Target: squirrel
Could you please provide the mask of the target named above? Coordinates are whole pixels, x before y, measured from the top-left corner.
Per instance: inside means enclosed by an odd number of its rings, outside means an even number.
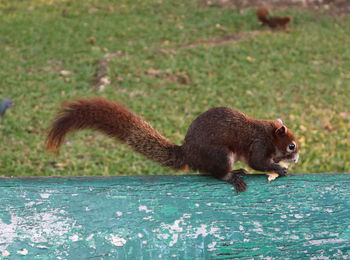
[[[269,13],[267,9],[263,7],[257,8],[256,15],[258,19],[262,24],[263,25],[267,25],[271,28],[274,29],[279,28],[286,29],[287,27],[287,23],[291,22],[293,20],[292,17],[288,16],[284,17],[275,16],[277,17],[269,17]]]
[[[133,113],[122,105],[100,98],[91,98],[89,99],[81,99],[71,102],[66,102],[50,126],[46,141],[46,149],[57,152],[62,144],[67,133],[77,130],[88,129],[96,130],[116,139],[128,145],[135,151],[142,154],[149,159],[163,166],[178,170],[186,168],[213,176],[218,179],[226,181],[234,186],[237,192],[246,191],[247,185],[242,176],[248,173],[245,169],[232,170],[234,162],[239,161],[243,162],[255,170],[266,172],[275,172],[282,176],[287,176],[287,169],[278,164],[281,160],[297,162],[299,157],[297,141],[280,119],[274,120],[260,120],[249,117],[237,110],[226,107],[214,107],[199,115],[190,125],[182,145],[177,145],[170,142],[139,116]]]

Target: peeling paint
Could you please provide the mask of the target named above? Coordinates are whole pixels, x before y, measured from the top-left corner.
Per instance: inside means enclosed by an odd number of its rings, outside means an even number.
[[[217,243],[216,241],[211,242],[213,243],[208,244],[208,251],[212,251],[215,250],[215,247]]]
[[[49,193],[40,193],[41,198],[42,198],[46,199],[50,197],[52,195]]]
[[[96,258],[135,259],[154,259],[159,256],[163,259],[204,259],[233,258],[252,259],[252,254],[256,257],[278,259],[290,254],[297,259],[309,258],[316,251],[319,259],[349,259],[350,227],[350,203],[350,175],[325,175],[319,183],[317,176],[301,175],[288,178],[282,178],[273,185],[265,185],[265,181],[258,177],[245,176],[250,185],[246,193],[237,195],[231,187],[212,178],[187,176],[128,177],[112,178],[69,178],[25,180],[7,179],[0,179],[0,258],[11,258],[43,259],[49,257],[55,259],[74,259],[78,255],[80,259]],[[27,255],[23,257],[19,252],[25,253],[27,249]],[[206,185],[211,181],[216,185]],[[327,184],[331,189],[325,189]],[[271,247],[276,242],[277,247]]]
[[[26,207],[31,207],[35,205],[35,202],[33,201],[31,201],[25,204]]]
[[[40,245],[35,246],[38,248],[45,249],[49,249],[49,247],[48,246]]]
[[[10,252],[6,251],[8,250],[3,250],[2,252],[2,256],[5,257],[10,256]]]
[[[150,210],[146,207],[148,206],[142,205],[141,205],[138,207],[139,211],[145,211],[147,213],[153,213],[153,210]]]
[[[19,250],[18,249],[17,254],[24,255],[24,256],[28,254],[28,250],[25,248],[21,249],[23,250]]]
[[[94,236],[94,234],[89,235],[86,239],[86,241],[87,241],[91,240]]]
[[[69,236],[69,239],[73,242],[75,242],[79,240],[79,236],[77,234],[73,234],[75,235]]]
[[[197,239],[200,234],[202,237],[206,237],[208,234],[207,230],[205,229],[207,229],[207,225],[202,224],[202,225],[199,226],[201,227],[195,228],[195,233],[193,234],[193,238]]]
[[[328,239],[311,240],[308,242],[312,245],[316,245],[331,244],[337,243],[350,242],[346,240],[341,238],[330,238]]]
[[[30,219],[37,224],[34,226],[29,226],[24,224],[28,222],[26,219],[15,214],[12,213],[10,223],[4,223],[0,218],[0,227],[1,233],[7,234],[4,236],[0,236],[0,250],[3,251],[17,239],[28,239],[33,243],[37,243],[48,242],[48,237],[61,237],[61,242],[59,238],[56,243],[64,243],[62,236],[67,233],[71,231],[75,223],[73,219],[69,218],[65,218],[61,216],[57,216],[57,209],[46,213],[38,213],[34,212]]]
[[[120,236],[122,235],[116,234],[117,235],[110,234],[110,238],[105,238],[109,241],[114,245],[118,247],[121,247],[125,245],[126,244],[126,240],[125,239]]]

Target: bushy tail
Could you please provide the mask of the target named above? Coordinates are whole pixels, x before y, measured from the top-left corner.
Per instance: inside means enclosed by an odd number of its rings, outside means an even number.
[[[68,102],[64,104],[62,109],[51,125],[47,138],[47,150],[58,151],[64,140],[67,133],[78,130],[87,129],[91,129],[96,130],[127,144],[135,151],[141,153],[149,159],[169,168],[179,169],[184,167],[182,152],[181,147],[173,144],[168,141],[139,116],[134,114],[122,105],[100,98],[95,98],[91,99],[80,99],[74,102]]]

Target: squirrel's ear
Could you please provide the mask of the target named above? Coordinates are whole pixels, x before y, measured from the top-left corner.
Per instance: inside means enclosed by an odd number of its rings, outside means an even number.
[[[277,119],[275,120],[283,125],[283,121],[279,118]]]
[[[278,135],[285,135],[287,132],[287,127],[283,125],[282,126],[276,129],[275,133]]]

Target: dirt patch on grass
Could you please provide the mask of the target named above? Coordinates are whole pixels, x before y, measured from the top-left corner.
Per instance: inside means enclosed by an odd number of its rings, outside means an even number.
[[[150,77],[156,78],[160,78],[167,82],[173,82],[178,83],[184,85],[186,85],[190,83],[190,79],[186,71],[176,72],[178,73],[173,73],[169,70],[162,70],[150,68],[145,74]]]
[[[350,13],[350,0],[199,0],[202,6],[217,6],[229,8],[255,8],[259,7],[264,6],[271,9],[277,9],[300,8],[310,10],[333,15],[345,15]]]
[[[201,46],[211,47],[218,46],[222,46],[230,44],[239,40],[254,36],[263,32],[264,31],[242,31],[232,34],[228,34],[210,39],[203,40],[199,40],[195,42],[191,43],[186,43],[172,48],[166,49],[158,49],[154,51],[156,54],[165,55],[171,55],[175,54],[177,50],[184,49],[193,49],[197,48]]]
[[[101,91],[105,88],[105,86],[109,85],[111,81],[110,80],[108,76],[108,71],[109,63],[110,59],[111,59],[118,56],[124,56],[123,52],[118,50],[118,51],[108,53],[94,64],[96,67],[96,71],[94,75],[93,74],[92,85],[95,89],[96,88]]]
[[[183,45],[182,45],[177,48],[190,49],[196,48],[200,46],[206,46],[210,47],[217,46],[221,46],[231,44],[231,43],[242,39],[250,36],[254,36],[262,32],[260,31],[251,31],[245,32],[241,31],[243,32],[237,32],[239,33],[225,35],[211,39]]]

